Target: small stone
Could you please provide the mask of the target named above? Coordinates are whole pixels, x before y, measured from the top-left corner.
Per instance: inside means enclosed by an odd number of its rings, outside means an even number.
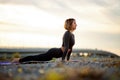
[[[45,72],[44,69],[39,69],[39,73],[42,74],[46,73]]]
[[[22,68],[18,68],[18,72],[21,73],[23,72]]]

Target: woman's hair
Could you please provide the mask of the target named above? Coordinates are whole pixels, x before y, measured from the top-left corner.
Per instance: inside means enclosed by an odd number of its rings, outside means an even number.
[[[68,20],[67,18],[64,24],[64,28],[69,31],[71,30],[72,24],[74,20],[75,22],[75,19],[73,18],[69,18]]]

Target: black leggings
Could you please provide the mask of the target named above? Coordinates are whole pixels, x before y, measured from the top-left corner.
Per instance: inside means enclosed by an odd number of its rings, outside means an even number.
[[[46,53],[32,56],[28,56],[20,59],[19,61],[20,63],[30,61],[48,61],[52,59],[53,58],[58,58],[62,57],[63,52],[62,52],[61,48],[52,48],[50,49],[49,49]]]

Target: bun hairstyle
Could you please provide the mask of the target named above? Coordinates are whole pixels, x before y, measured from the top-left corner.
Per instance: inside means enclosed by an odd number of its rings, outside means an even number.
[[[69,31],[71,30],[72,24],[74,20],[75,22],[75,19],[73,18],[69,18],[68,20],[67,18],[64,24],[64,28]]]

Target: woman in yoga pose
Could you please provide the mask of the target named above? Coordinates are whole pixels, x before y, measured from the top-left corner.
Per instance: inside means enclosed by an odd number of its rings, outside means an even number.
[[[75,19],[73,18],[69,18],[68,20],[67,18],[64,24],[64,27],[66,30],[63,36],[63,40],[62,45],[60,48],[53,48],[49,49],[46,53],[41,54],[32,56],[27,56],[23,58],[17,58],[13,59],[12,63],[13,62],[19,62],[20,63],[30,61],[48,61],[52,59],[53,58],[58,58],[62,57],[62,62],[66,61],[65,60],[69,61],[73,46],[75,44],[75,40],[73,32],[76,28],[77,25]]]

